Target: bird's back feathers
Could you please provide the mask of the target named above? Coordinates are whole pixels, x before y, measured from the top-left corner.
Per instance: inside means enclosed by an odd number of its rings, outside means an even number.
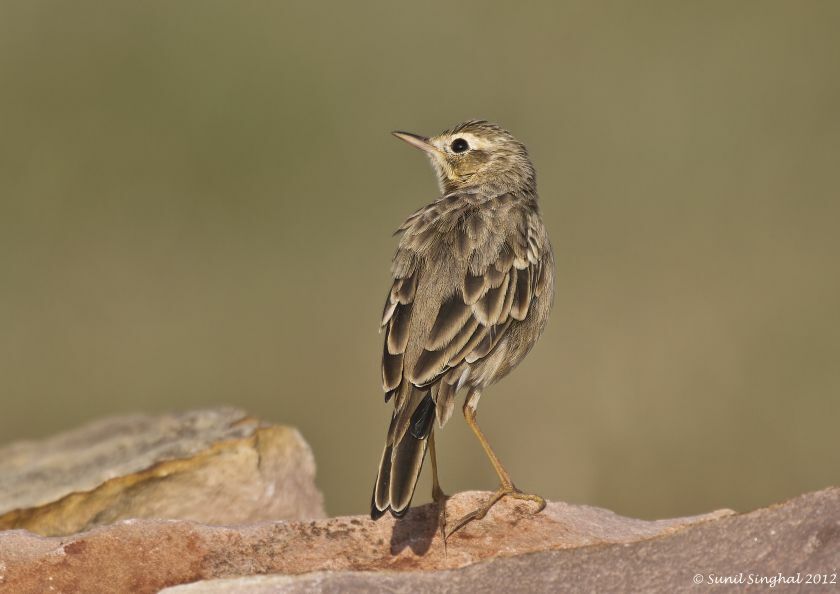
[[[401,240],[393,262],[393,284],[386,301],[382,321],[385,332],[382,366],[382,379],[386,402],[393,398],[395,407],[374,491],[372,516],[389,509],[399,515],[408,505],[422,465],[429,430],[436,416],[442,426],[450,416],[456,392],[463,387],[486,387],[506,374],[523,358],[542,330],[553,292],[553,256],[539,216],[535,196],[529,192],[489,195],[477,189],[447,195],[410,216],[400,229]],[[523,336],[522,327],[530,313],[535,331]],[[537,313],[532,312],[535,299],[542,304]]]

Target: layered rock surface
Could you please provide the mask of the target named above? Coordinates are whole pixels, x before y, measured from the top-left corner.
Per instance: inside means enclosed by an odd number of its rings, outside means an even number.
[[[226,408],[159,416],[134,415],[100,420],[41,441],[19,442],[0,448],[0,530],[22,528],[43,535],[67,535],[128,518],[169,518],[224,525],[258,521],[324,517],[323,499],[314,482],[315,464],[311,450],[296,429],[261,422],[236,409]]]
[[[836,582],[817,586],[822,592],[840,588],[840,488],[831,488],[743,515],[724,510],[696,517],[652,521],[632,520],[598,508],[553,502],[540,514],[532,516],[530,503],[504,499],[484,520],[472,523],[443,543],[439,534],[436,506],[419,506],[397,521],[387,515],[375,523],[365,516],[322,519],[321,497],[314,485],[314,463],[309,448],[294,429],[261,423],[237,411],[225,409],[162,417],[136,417],[107,420],[45,441],[5,446],[0,455],[0,489],[0,519],[7,530],[0,532],[0,593],[84,592],[193,593],[344,592],[544,592],[809,591],[808,576],[815,574]],[[454,495],[446,505],[451,520],[478,506],[489,493],[471,492]],[[61,451],[77,458],[75,466],[63,468]]]

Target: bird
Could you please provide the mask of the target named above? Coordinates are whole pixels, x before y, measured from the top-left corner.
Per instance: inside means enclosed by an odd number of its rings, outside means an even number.
[[[438,199],[410,215],[395,233],[400,238],[392,263],[392,283],[380,322],[384,338],[381,371],[385,403],[395,402],[371,498],[371,518],[376,520],[388,511],[398,519],[408,511],[428,449],[432,465],[432,497],[440,507],[439,521],[444,540],[469,523],[481,519],[504,496],[534,502],[537,514],[547,505],[542,497],[519,490],[476,421],[477,403],[486,389],[510,373],[527,355],[545,329],[554,300],[555,266],[553,251],[541,217],[536,184],[536,173],[525,146],[499,125],[483,120],[469,120],[431,137],[400,131],[391,134],[428,154],[441,190]],[[438,479],[434,432],[450,420],[458,394],[464,394],[463,416],[483,448],[501,483],[485,503],[456,521],[446,533],[445,498]]]

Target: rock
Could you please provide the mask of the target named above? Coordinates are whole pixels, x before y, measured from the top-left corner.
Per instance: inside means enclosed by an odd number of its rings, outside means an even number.
[[[598,508],[551,503],[543,513],[532,517],[521,502],[502,501],[483,521],[474,523],[449,539],[445,552],[437,532],[434,506],[415,508],[400,522],[385,517],[376,523],[362,516],[310,521],[275,522],[236,527],[212,527],[185,521],[129,520],[66,538],[42,537],[20,530],[0,533],[0,592],[156,592],[168,586],[187,584],[165,590],[169,594],[295,592],[388,592],[501,591],[508,592],[617,591],[673,592],[693,589],[708,591],[731,589],[731,584],[714,584],[714,579],[742,580],[738,590],[749,589],[750,576],[766,580],[754,590],[768,591],[771,579],[806,579],[806,573],[833,574],[840,560],[840,489],[832,488],[741,516],[723,512],[690,518],[650,522],[628,519]],[[448,511],[454,516],[480,501],[487,493],[467,493],[454,496]],[[800,584],[775,584],[774,592],[805,588]],[[698,573],[703,586],[693,585]]]
[[[22,528],[43,535],[67,535],[128,518],[165,518],[191,520],[208,524],[230,525],[265,520],[324,518],[322,496],[314,484],[315,464],[310,448],[294,428],[262,423],[240,411],[226,408],[162,416],[130,416],[107,419],[40,441],[14,443],[0,449],[0,530]]]
[[[426,570],[432,573],[408,572],[404,578],[409,586],[461,571],[466,567],[487,567],[482,561],[500,562],[504,557],[513,557],[521,563],[550,551],[574,552],[616,547],[622,550],[647,541],[664,540],[700,527],[736,519],[727,511],[696,517],[648,522],[620,517],[608,510],[551,502],[542,514],[531,516],[528,503],[506,500],[495,507],[484,521],[473,523],[449,539],[446,551],[437,531],[436,508],[431,505],[413,509],[399,522],[387,516],[375,522],[363,516],[310,521],[275,522],[235,527],[213,527],[184,521],[130,520],[65,538],[44,538],[21,531],[0,532],[1,582],[13,592],[38,592],[52,586],[61,591],[108,592],[118,591],[155,592],[167,586],[210,579],[265,574],[304,574],[326,570],[340,572],[300,578],[303,590],[312,585],[311,580],[363,580],[363,589],[378,588],[375,579],[396,579],[391,573],[357,575],[351,572]],[[453,518],[478,504],[489,494],[473,492],[455,495],[449,502],[448,512]],[[758,521],[773,510],[756,511]],[[838,492],[832,493],[834,505],[839,509]],[[803,512],[810,505],[806,497]],[[700,554],[696,547],[690,554]]]
[[[725,510],[696,517],[651,521],[624,518],[604,509],[551,502],[541,514],[531,515],[532,503],[504,499],[482,520],[470,524],[443,544],[437,526],[437,507],[430,505],[414,508],[400,521],[387,516],[375,522],[364,516],[324,519],[320,494],[315,487],[312,454],[296,430],[261,423],[235,410],[223,409],[160,417],[131,417],[103,421],[41,442],[16,444],[0,449],[0,528],[27,528],[0,531],[0,593],[85,592],[190,593],[349,592],[551,591],[652,592],[736,590],[779,591],[812,589],[806,581],[813,573],[837,583],[840,563],[840,487],[808,494],[775,506],[740,515]],[[489,493],[470,492],[454,495],[446,505],[451,522],[483,502]]]
[[[840,582],[840,489],[833,488],[799,497],[783,504],[742,515],[721,515],[716,519],[689,523],[681,529],[671,529],[658,536],[624,544],[608,544],[503,556],[457,569],[444,569],[422,572],[398,572],[324,571],[295,576],[281,575],[245,577],[205,581],[164,589],[160,594],[258,594],[323,592],[328,593],[499,592],[512,593],[557,592],[624,592],[669,593],[686,591],[709,592],[755,591],[762,592],[836,591]],[[453,538],[448,551],[460,546],[460,539]],[[612,525],[617,518],[608,515],[606,525]],[[808,584],[815,574],[819,585]],[[568,506],[565,511],[574,514],[575,508]]]

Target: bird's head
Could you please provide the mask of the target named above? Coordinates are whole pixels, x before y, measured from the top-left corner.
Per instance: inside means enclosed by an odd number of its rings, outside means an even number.
[[[499,192],[518,190],[534,190],[536,182],[534,168],[528,156],[525,146],[504,129],[495,124],[480,120],[470,120],[431,138],[400,131],[392,132],[397,137],[427,153],[437,174],[442,191],[448,193],[470,187],[490,187]]]

